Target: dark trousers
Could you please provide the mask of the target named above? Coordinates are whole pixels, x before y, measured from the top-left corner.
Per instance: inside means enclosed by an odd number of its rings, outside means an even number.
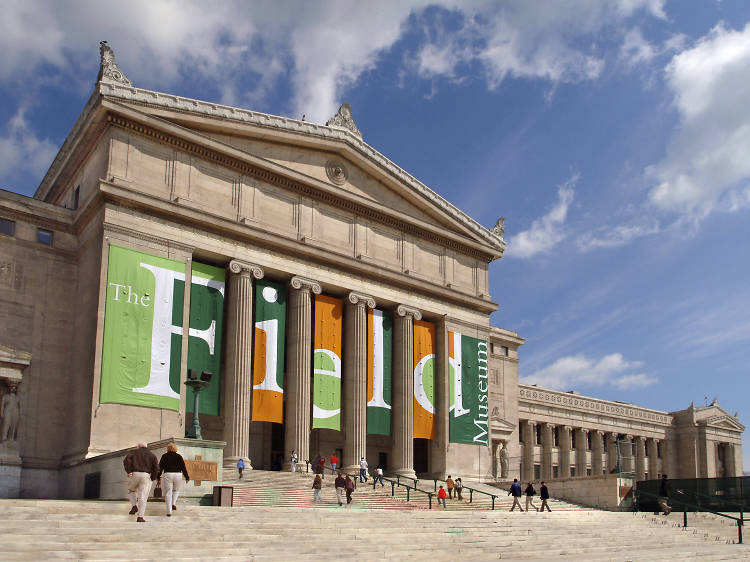
[[[347,504],[350,504],[352,501],[352,494],[353,490],[349,489],[346,489],[346,496]]]
[[[448,494],[448,498],[451,499],[452,499],[453,495],[452,497],[453,492],[453,488],[448,488],[447,490]]]
[[[359,476],[360,482],[366,481],[365,482],[368,480],[367,475],[366,469],[362,468],[361,467]]]
[[[374,478],[374,483],[380,482],[381,486],[384,486],[383,479],[382,475],[375,475]]]
[[[238,468],[239,476],[239,478],[243,478],[242,477],[243,468]]]

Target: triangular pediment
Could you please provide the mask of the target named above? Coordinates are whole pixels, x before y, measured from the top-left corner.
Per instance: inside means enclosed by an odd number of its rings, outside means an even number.
[[[734,417],[727,415],[723,415],[706,419],[705,421],[707,425],[712,427],[735,431],[744,431],[744,426],[737,421]]]
[[[463,240],[495,258],[501,256],[505,246],[501,233],[489,231],[352,134],[340,129],[272,116],[145,91],[141,96],[133,95],[134,89],[107,85],[103,92],[112,107],[120,106],[159,122],[172,124],[184,132],[193,134],[240,152],[260,163],[282,171],[287,171],[311,184],[359,201],[394,216],[415,220],[430,228]]]

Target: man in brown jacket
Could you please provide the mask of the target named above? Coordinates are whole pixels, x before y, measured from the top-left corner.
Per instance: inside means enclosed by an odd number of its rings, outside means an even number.
[[[131,505],[130,515],[138,513],[137,522],[145,522],[144,516],[148,497],[152,481],[157,479],[159,471],[159,465],[156,457],[147,447],[145,443],[138,443],[137,448],[129,453],[124,459],[123,464],[128,477],[127,490]]]
[[[446,480],[446,486],[448,494],[448,499],[452,499],[453,496],[453,492],[455,484],[453,479],[452,478],[450,474]]]

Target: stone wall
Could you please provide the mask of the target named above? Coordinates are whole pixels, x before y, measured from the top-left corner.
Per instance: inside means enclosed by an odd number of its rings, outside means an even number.
[[[616,474],[608,474],[598,476],[562,478],[547,483],[551,497],[590,507],[616,511],[622,510],[626,511],[632,509],[632,493],[630,493],[634,483],[632,478],[626,478]]]

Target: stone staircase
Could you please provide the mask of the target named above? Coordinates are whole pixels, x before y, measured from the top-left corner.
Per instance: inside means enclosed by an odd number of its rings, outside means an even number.
[[[136,523],[126,501],[0,500],[0,554],[3,560],[205,560],[304,561],[335,557],[362,560],[429,560],[433,562],[469,558],[476,560],[547,560],[552,557],[569,560],[639,560],[671,559],[713,561],[714,560],[750,560],[750,547],[706,540],[703,536],[683,531],[664,522],[654,523],[651,516],[592,511],[562,511],[540,514],[511,513],[500,511],[453,511],[414,509],[327,509],[310,504],[306,507],[251,506],[228,508],[180,504],[171,519],[164,516],[163,502],[149,502],[145,523]]]

